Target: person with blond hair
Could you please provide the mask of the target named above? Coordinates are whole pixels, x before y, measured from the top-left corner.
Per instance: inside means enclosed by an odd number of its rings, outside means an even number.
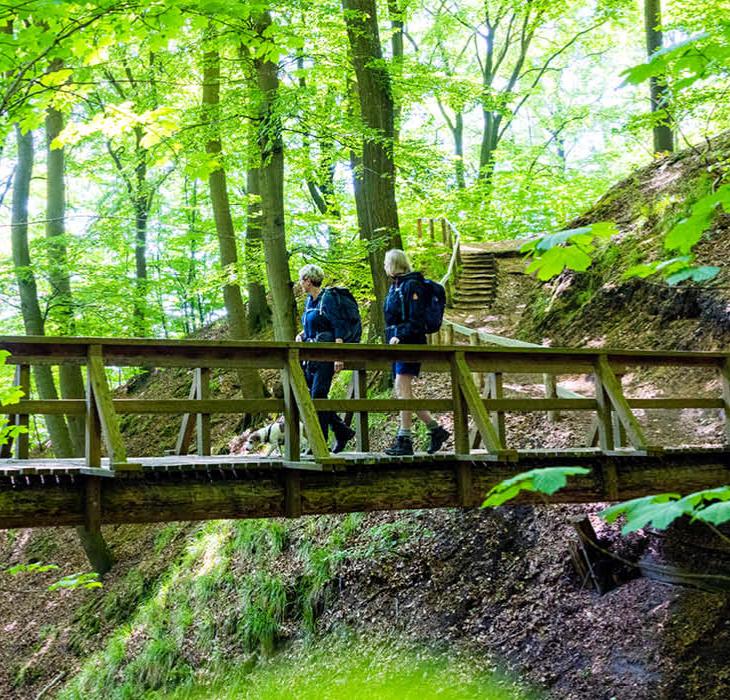
[[[426,344],[425,315],[425,302],[426,294],[424,277],[420,272],[414,271],[404,251],[399,249],[391,249],[386,254],[384,264],[385,272],[392,281],[384,303],[384,312],[386,327],[386,341],[392,345],[401,343],[414,344]],[[413,397],[412,380],[420,374],[420,363],[396,361],[393,367],[395,378],[394,386],[396,397],[400,399],[409,399]],[[412,419],[412,411],[401,411],[399,428],[394,443],[385,450],[386,454],[400,456],[413,454]],[[425,423],[429,431],[430,437],[427,452],[431,454],[437,452],[451,434],[436,421],[428,411],[422,410],[415,413]]]
[[[297,341],[314,342],[333,342],[342,343],[349,335],[343,321],[330,306],[334,303],[334,296],[322,290],[324,275],[322,268],[313,264],[307,264],[299,270],[299,279],[302,290],[308,294],[302,318],[302,331],[297,337]],[[342,362],[310,361],[304,363],[304,374],[313,399],[327,399],[335,371],[342,370]],[[335,442],[331,452],[338,453],[344,450],[347,444],[355,435],[355,431],[351,428],[333,411],[319,411],[318,417],[326,441],[330,427],[335,437]]]

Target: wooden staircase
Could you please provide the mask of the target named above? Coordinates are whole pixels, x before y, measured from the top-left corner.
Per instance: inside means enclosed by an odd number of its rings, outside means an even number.
[[[474,250],[470,251],[462,247],[460,256],[461,262],[457,278],[454,284],[452,302],[455,309],[469,310],[489,307],[495,299],[497,290],[497,264],[495,256],[489,252]]]

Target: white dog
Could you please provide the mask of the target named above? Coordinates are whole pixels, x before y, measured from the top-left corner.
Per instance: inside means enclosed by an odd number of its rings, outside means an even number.
[[[244,445],[243,449],[245,453],[258,452],[262,447],[267,446],[266,458],[270,456],[276,451],[282,456],[285,437],[285,426],[283,416],[278,420],[250,433]],[[300,427],[301,445],[302,449],[306,449],[308,445],[307,441],[303,433],[303,426],[300,422]]]

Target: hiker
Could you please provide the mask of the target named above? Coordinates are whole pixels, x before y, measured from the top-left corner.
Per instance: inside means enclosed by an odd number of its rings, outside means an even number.
[[[297,335],[297,341],[318,342],[359,342],[351,339],[353,318],[346,318],[347,312],[343,313],[339,295],[346,292],[340,288],[322,289],[324,273],[321,267],[309,263],[299,270],[300,284],[304,292],[308,294],[302,318],[303,331]],[[304,374],[313,399],[327,398],[335,371],[340,371],[343,367],[343,362],[307,361],[304,365]],[[347,444],[355,435],[355,431],[346,424],[334,411],[319,411],[318,415],[321,427],[326,441],[330,426],[336,440],[331,452],[338,453],[344,450]],[[357,313],[355,300],[347,293],[350,298],[348,309],[351,315]],[[354,302],[356,311],[351,311]],[[357,314],[357,324],[359,324],[359,314]]]
[[[426,306],[427,282],[421,273],[413,271],[404,250],[392,249],[386,253],[384,265],[386,273],[391,280],[391,285],[384,303],[384,312],[386,328],[386,341],[392,345],[400,343],[415,344],[426,344]],[[395,394],[398,399],[409,399],[413,397],[412,388],[413,379],[420,374],[420,363],[398,361],[393,364]],[[384,451],[389,455],[413,455],[412,422],[412,411],[401,411],[399,428],[394,443]],[[430,433],[430,439],[427,451],[430,454],[436,453],[451,434],[437,422],[427,410],[416,411],[417,416],[425,423]]]

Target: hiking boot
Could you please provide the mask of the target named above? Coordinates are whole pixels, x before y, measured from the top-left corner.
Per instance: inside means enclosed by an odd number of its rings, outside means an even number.
[[[342,452],[345,448],[348,442],[356,435],[356,431],[348,426],[340,435],[336,437],[336,441],[334,446],[332,449],[332,453],[338,453]]]
[[[439,450],[447,439],[450,437],[450,433],[446,429],[439,425],[430,432],[430,441],[427,450],[428,454],[433,454]]]
[[[414,454],[412,439],[410,436],[404,436],[400,435],[395,438],[394,444],[384,450],[385,454],[393,456],[409,456]]]

